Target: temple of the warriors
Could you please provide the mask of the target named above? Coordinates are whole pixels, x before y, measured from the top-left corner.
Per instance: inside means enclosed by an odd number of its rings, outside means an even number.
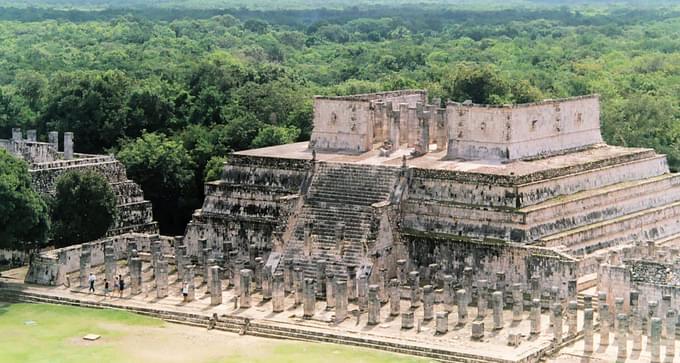
[[[90,243],[45,252],[34,260],[23,282],[0,289],[0,298],[128,310],[173,321],[262,337],[330,342],[394,351],[445,362],[672,362],[675,356],[680,294],[680,195],[678,174],[670,174],[666,158],[650,149],[608,146],[600,134],[600,107],[597,95],[526,104],[493,106],[432,100],[424,90],[408,90],[338,97],[314,98],[314,128],[310,141],[233,153],[225,165],[221,180],[206,184],[204,205],[194,213],[184,236],[164,237],[151,230],[126,229]],[[141,202],[141,192],[128,181],[115,159],[74,154],[46,145],[46,151],[30,151],[36,140],[30,133],[28,142],[18,136],[4,145],[31,162],[36,186],[47,192],[52,178],[46,171],[106,164],[115,181],[128,185]],[[112,278],[121,274],[131,287],[121,298],[85,294],[89,272]]]

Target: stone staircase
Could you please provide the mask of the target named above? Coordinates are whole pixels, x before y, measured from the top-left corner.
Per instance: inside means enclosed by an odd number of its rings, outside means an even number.
[[[370,266],[370,259],[367,255],[374,245],[378,222],[374,216],[372,204],[388,200],[398,179],[400,169],[393,167],[320,162],[316,166],[314,176],[297,219],[287,228],[291,228],[291,239],[284,242],[284,258],[291,258],[305,269],[307,276],[314,277],[316,260],[323,259],[327,260],[327,269],[335,274],[345,274],[347,265]],[[306,249],[305,244],[305,231],[307,227],[314,243]],[[344,224],[344,238],[341,247],[337,237],[340,224]]]

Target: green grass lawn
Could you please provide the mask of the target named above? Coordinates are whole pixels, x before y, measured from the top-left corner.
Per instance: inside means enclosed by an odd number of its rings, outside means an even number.
[[[426,362],[424,360],[383,352],[330,344],[306,343],[227,335],[214,346],[216,352],[204,352],[205,348],[198,347],[191,339],[221,339],[217,332],[209,332],[199,328],[182,327],[178,329],[159,320],[121,311],[78,308],[65,306],[34,304],[0,304],[0,363],[23,362],[67,363],[119,362],[123,363],[140,362],[166,362],[168,357],[181,361],[205,363],[278,362],[302,363],[309,362],[337,363],[358,362],[363,363],[404,362]],[[84,342],[81,337],[90,333],[99,334],[103,339],[94,343]],[[192,359],[183,361],[175,352],[186,352]],[[183,336],[182,332],[190,333],[192,337]],[[135,347],[129,349],[131,338]],[[169,349],[166,357],[164,346]]]

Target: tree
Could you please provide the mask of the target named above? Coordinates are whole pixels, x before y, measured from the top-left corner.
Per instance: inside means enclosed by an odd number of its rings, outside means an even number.
[[[300,134],[300,129],[293,126],[289,127],[282,127],[270,125],[262,128],[252,142],[252,147],[257,148],[276,145],[286,144],[295,142]]]
[[[19,249],[27,252],[39,248],[46,241],[49,228],[49,215],[47,206],[39,194],[31,188],[31,179],[28,169],[28,165],[23,161],[14,157],[0,147],[0,248]]]
[[[169,138],[162,134],[154,133],[146,133],[140,138],[125,141],[117,155],[118,159],[126,166],[127,173],[130,178],[141,185],[145,195],[153,204],[154,215],[163,233],[182,233],[185,225],[189,219],[192,211],[196,204],[196,196],[191,194],[195,166],[187,151],[180,142]]]
[[[55,195],[51,204],[51,212],[53,224],[52,234],[55,245],[62,247],[92,241],[103,237],[113,224],[117,214],[116,203],[116,196],[104,176],[94,171],[73,171],[64,174],[57,178]]]
[[[218,180],[222,177],[222,172],[224,169],[224,164],[228,159],[225,157],[216,156],[211,158],[208,162],[205,168],[204,182],[208,182]]]

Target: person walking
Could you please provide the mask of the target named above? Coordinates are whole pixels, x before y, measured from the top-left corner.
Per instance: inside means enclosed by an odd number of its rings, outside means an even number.
[[[182,293],[184,302],[186,303],[188,299],[188,284],[184,284],[183,288],[182,289]]]
[[[122,298],[123,296],[124,289],[125,287],[125,283],[123,278],[122,275],[119,275],[119,297]]]
[[[106,278],[104,281],[104,297],[106,298],[108,296],[109,290],[109,282]]]
[[[95,286],[96,278],[95,276],[91,271],[88,278],[89,286],[89,291],[90,293],[94,293],[95,291]]]

